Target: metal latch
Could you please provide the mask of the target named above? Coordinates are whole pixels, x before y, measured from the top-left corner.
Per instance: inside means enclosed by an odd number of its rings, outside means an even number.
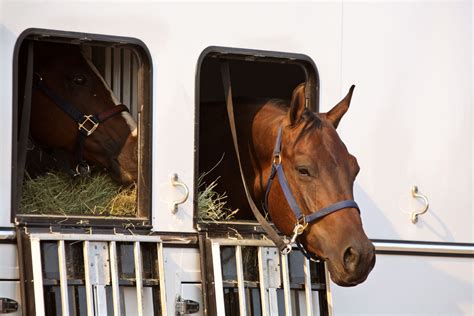
[[[199,303],[195,301],[182,299],[181,297],[178,297],[176,303],[175,309],[177,315],[182,315],[191,314],[199,312]]]
[[[18,309],[18,304],[15,300],[7,298],[0,298],[0,314],[4,314],[16,312]]]

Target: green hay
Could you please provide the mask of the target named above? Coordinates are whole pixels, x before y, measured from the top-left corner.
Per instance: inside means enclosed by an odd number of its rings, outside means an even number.
[[[94,216],[135,217],[137,213],[136,204],[136,186],[122,187],[115,183],[108,175],[98,173],[91,176],[73,180],[69,175],[61,172],[48,172],[34,179],[26,175],[25,178],[19,212],[25,214],[36,214],[40,215],[47,214],[61,215],[65,216],[72,215]]]

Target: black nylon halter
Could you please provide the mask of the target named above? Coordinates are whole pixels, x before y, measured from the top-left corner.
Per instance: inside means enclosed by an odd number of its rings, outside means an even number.
[[[302,225],[303,230],[298,234],[301,234],[308,224],[337,211],[347,208],[356,208],[360,214],[360,210],[357,204],[354,200],[346,200],[337,202],[307,215],[303,214],[296,201],[287,182],[281,161],[282,127],[280,127],[278,132],[273,154],[272,170],[268,179],[266,189],[264,200],[264,205],[266,210],[269,211],[268,199],[271,187],[276,175],[277,176],[281,187],[288,204],[289,205],[297,220],[297,225]],[[297,245],[305,256],[309,259],[312,259],[309,254],[299,241],[297,240]]]
[[[73,171],[75,176],[86,174],[90,172],[90,167],[84,159],[83,157],[84,143],[87,137],[93,134],[100,124],[114,116],[125,111],[129,111],[127,107],[123,104],[119,104],[112,108],[97,114],[89,114],[85,115],[72,105],[52,91],[43,81],[43,78],[37,74],[38,80],[34,80],[33,86],[41,91],[48,97],[64,112],[75,122],[78,124],[78,130],[79,132],[77,137],[75,155],[75,162],[76,166]]]

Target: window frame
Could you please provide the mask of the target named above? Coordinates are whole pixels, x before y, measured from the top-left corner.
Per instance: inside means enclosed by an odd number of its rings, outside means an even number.
[[[194,185],[193,190],[194,194],[193,209],[193,227],[200,231],[213,232],[220,233],[218,232],[228,231],[228,226],[241,232],[262,232],[262,229],[257,221],[237,221],[206,223],[199,222],[198,215],[198,186],[197,186],[199,175],[199,148],[200,106],[200,92],[201,68],[204,61],[209,56],[223,59],[259,62],[278,63],[286,63],[298,65],[303,69],[306,79],[310,84],[313,87],[308,108],[317,112],[319,111],[319,98],[320,84],[319,73],[316,65],[312,58],[305,54],[275,51],[241,48],[217,46],[209,46],[202,51],[198,59],[197,64],[195,80],[195,113],[194,146],[195,150],[194,159]]]
[[[14,223],[35,226],[53,225],[83,227],[119,227],[148,229],[152,229],[152,131],[153,124],[152,120],[153,114],[153,63],[149,49],[144,42],[137,38],[56,30],[35,28],[29,28],[22,32],[18,37],[14,46],[12,82],[13,91],[12,98],[12,148],[11,191],[11,222]],[[19,107],[20,103],[19,88],[19,53],[22,45],[27,38],[43,39],[47,41],[56,41],[74,44],[84,43],[90,45],[113,47],[118,46],[130,48],[137,55],[139,66],[138,74],[139,90],[139,98],[138,103],[140,108],[137,122],[139,130],[139,173],[138,184],[137,209],[138,215],[134,217],[116,217],[108,218],[103,216],[77,215],[66,216],[50,214],[36,215],[18,213],[21,196],[21,191],[18,176],[19,167],[18,162],[18,154],[20,150],[17,145],[19,123]]]

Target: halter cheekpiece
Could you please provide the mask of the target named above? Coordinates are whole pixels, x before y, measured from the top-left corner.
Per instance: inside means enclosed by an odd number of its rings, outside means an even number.
[[[287,202],[296,218],[296,222],[294,227],[290,245],[294,242],[296,242],[298,247],[300,248],[305,256],[309,258],[307,252],[297,239],[305,230],[307,228],[308,224],[337,211],[347,208],[356,208],[360,212],[358,205],[354,200],[346,200],[337,202],[307,215],[304,215],[297,203],[293,195],[289,186],[283,169],[281,153],[283,128],[279,127],[273,154],[272,169],[267,182],[264,200],[264,205],[266,210],[269,211],[268,198],[275,176],[277,176]],[[291,248],[287,248],[289,253],[290,249]]]
[[[44,83],[43,79],[39,74],[35,73],[38,79],[33,81],[33,86],[42,92],[48,97],[64,112],[74,121],[77,123],[79,132],[77,137],[75,153],[75,162],[76,166],[73,170],[73,176],[78,176],[90,173],[90,167],[84,159],[83,157],[84,143],[87,137],[93,134],[100,124],[112,117],[120,113],[129,111],[127,107],[123,104],[117,105],[109,109],[97,114],[84,114],[74,106],[63,99],[54,92]]]

